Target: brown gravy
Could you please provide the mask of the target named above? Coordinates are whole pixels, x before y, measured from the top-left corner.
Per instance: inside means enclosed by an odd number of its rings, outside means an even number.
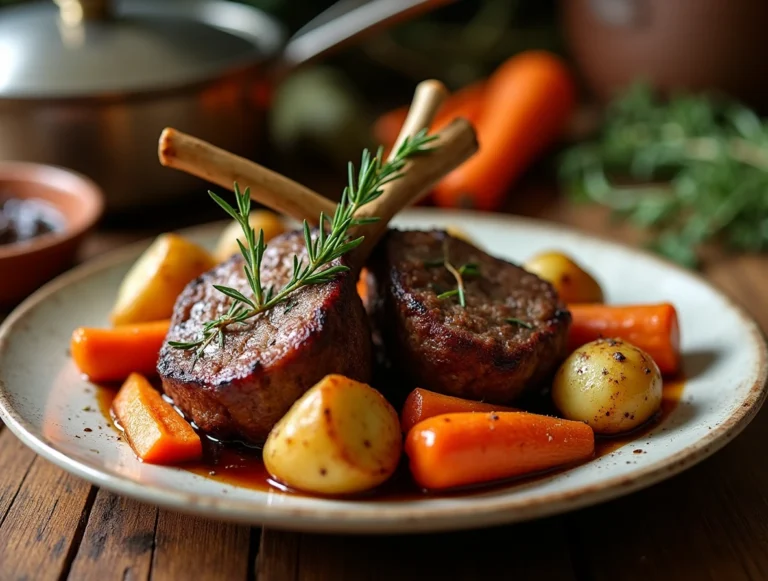
[[[203,436],[204,456],[202,461],[186,464],[180,467],[193,473],[225,484],[263,491],[303,496],[311,495],[289,489],[271,480],[262,462],[260,450],[242,445],[224,444]],[[664,379],[662,408],[653,419],[634,431],[615,437],[596,437],[595,457],[605,456],[643,437],[665,420],[675,409],[681,397],[685,383],[683,379]],[[406,461],[403,462],[395,475],[380,488],[356,497],[368,500],[403,501],[423,498],[431,494],[418,488],[410,477]],[[534,481],[539,478],[569,469],[574,466],[567,466],[543,473],[447,492],[433,493],[442,497],[482,493]],[[105,418],[114,426],[111,414],[111,404],[116,392],[114,388],[100,386],[97,393],[100,409]],[[545,411],[546,406],[540,402],[535,411]],[[639,447],[632,451],[640,455],[643,451]]]

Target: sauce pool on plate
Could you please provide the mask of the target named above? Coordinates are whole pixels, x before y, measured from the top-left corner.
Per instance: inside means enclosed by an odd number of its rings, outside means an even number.
[[[234,486],[258,490],[305,496],[316,496],[288,489],[271,479],[264,466],[259,449],[237,444],[223,444],[202,435],[204,447],[203,461],[184,464],[178,467],[203,477]],[[684,384],[684,379],[665,379],[661,409],[653,419],[634,431],[614,437],[596,437],[595,457],[605,456],[633,442],[638,441],[663,422],[675,409],[682,395]],[[367,500],[400,501],[421,498],[429,495],[414,484],[408,471],[406,458],[393,478],[378,489],[356,496]],[[435,493],[436,496],[465,495],[475,493],[485,493],[493,490],[530,482],[541,477],[573,468],[573,466],[566,466],[542,473],[472,487],[460,490]],[[98,386],[97,394],[101,412],[111,425],[115,425],[111,412],[111,405],[117,388]],[[640,455],[643,451],[640,447],[632,451]]]

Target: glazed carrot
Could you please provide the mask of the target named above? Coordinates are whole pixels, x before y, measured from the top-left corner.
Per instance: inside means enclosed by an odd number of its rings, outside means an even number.
[[[126,437],[136,455],[144,462],[155,464],[174,464],[199,459],[202,454],[202,445],[199,437],[188,423],[161,396],[143,376],[137,373],[131,373],[120,389],[112,404],[112,411],[125,432]]]
[[[573,318],[569,334],[569,349],[573,350],[598,338],[620,338],[647,352],[655,361],[663,374],[675,374],[680,368],[680,337],[678,319],[675,307],[667,303],[660,304],[636,305],[574,304],[568,306]]]
[[[468,412],[516,411],[514,408],[470,400],[438,393],[420,388],[412,390],[406,399],[401,414],[401,427],[403,432],[407,433],[414,425],[428,418],[447,413]]]
[[[441,207],[468,207],[483,210],[495,210],[503,203],[506,193],[512,184],[535,159],[561,135],[574,108],[575,96],[574,83],[565,64],[553,54],[543,51],[527,51],[511,58],[501,65],[489,79],[484,96],[482,111],[475,125],[480,146],[479,152],[447,176],[436,186],[433,199]]]
[[[458,413],[439,415],[423,421],[413,427],[406,437],[405,450],[409,458],[411,472],[417,484],[426,489],[444,489],[499,480],[544,470],[590,458],[594,452],[594,433],[587,424],[524,412],[491,412],[487,413]]]
[[[362,268],[356,287],[357,292],[361,299],[364,305],[367,305],[368,295],[368,289],[366,280],[368,273],[367,268]]]
[[[78,369],[93,381],[122,381],[133,371],[149,375],[154,375],[160,349],[163,343],[169,327],[169,320],[120,326],[108,329],[81,327],[73,332],[70,345],[71,355]]]
[[[462,117],[474,124],[481,114],[485,82],[476,82],[461,89],[452,94],[444,103],[436,115],[431,126],[431,131],[438,131],[446,126],[457,117]],[[385,113],[376,122],[373,129],[375,139],[388,148],[394,144],[408,113],[408,105]]]

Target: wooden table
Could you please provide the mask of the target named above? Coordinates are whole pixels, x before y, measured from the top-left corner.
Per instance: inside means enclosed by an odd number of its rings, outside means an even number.
[[[763,447],[768,440],[768,412],[762,412],[741,436],[712,458],[666,482],[624,498],[570,514],[517,525],[470,532],[404,537],[327,536],[288,533],[221,523],[162,510],[100,490],[37,457],[0,425],[0,580],[30,579],[119,580],[329,580],[515,579],[558,580],[727,580],[768,579],[768,466]],[[743,304],[768,330],[768,258],[740,256],[709,261],[704,272],[715,284]],[[516,209],[626,241],[633,237],[619,227],[608,227],[600,210],[573,207],[535,189]],[[94,235],[84,253],[90,256],[152,232],[134,231]]]

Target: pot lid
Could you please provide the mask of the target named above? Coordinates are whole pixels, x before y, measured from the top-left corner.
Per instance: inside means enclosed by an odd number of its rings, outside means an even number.
[[[63,98],[144,92],[173,88],[205,80],[252,65],[277,54],[285,35],[279,24],[262,12],[251,7],[222,0],[127,0],[113,5],[106,0],[51,0],[0,9],[0,97],[17,98]]]

